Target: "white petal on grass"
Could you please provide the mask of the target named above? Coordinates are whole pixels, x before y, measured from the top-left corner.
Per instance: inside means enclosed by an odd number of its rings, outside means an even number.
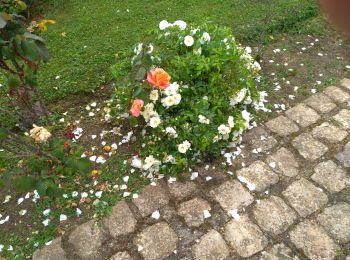
[[[24,201],[24,198],[19,198],[17,202],[18,206],[19,205]]]
[[[67,220],[67,216],[65,214],[61,214],[59,219],[60,221],[64,221]]]
[[[101,198],[103,191],[97,191],[95,194],[95,195],[97,198]]]
[[[269,162],[269,166],[272,168],[275,168],[276,166],[276,162],[272,162],[270,164]]]
[[[50,221],[50,219],[44,219],[46,220],[42,221],[42,223],[44,226],[48,226]]]
[[[3,203],[4,204],[10,201],[11,197],[11,195],[7,195],[4,200]]]
[[[27,210],[23,209],[19,211],[19,215],[24,216],[27,212]]]
[[[129,176],[124,176],[123,179],[123,181],[127,183],[129,179]]]
[[[76,215],[79,217],[82,213],[82,211],[78,208],[76,208]]]
[[[192,172],[191,175],[190,179],[193,180],[197,178],[198,176],[198,172]]]

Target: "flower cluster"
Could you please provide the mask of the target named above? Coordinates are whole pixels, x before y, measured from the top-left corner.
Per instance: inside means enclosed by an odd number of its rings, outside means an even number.
[[[193,27],[181,20],[171,23],[164,20],[159,23],[159,29],[152,32],[147,38],[149,42],[137,44],[134,49],[131,67],[122,67],[132,71],[136,78],[119,85],[116,89],[114,97],[114,107],[111,113],[117,121],[129,118],[132,125],[143,127],[136,141],[138,153],[130,160],[132,167],[139,169],[146,177],[153,178],[160,174],[178,174],[191,165],[209,156],[215,157],[221,154],[227,154],[226,149],[235,145],[240,139],[242,133],[247,129],[254,126],[254,110],[265,110],[266,93],[258,91],[256,86],[260,79],[259,75],[260,65],[253,59],[250,47],[244,48],[238,44],[228,28],[223,28],[208,24],[203,26]],[[125,115],[125,110],[129,110],[129,115]]]

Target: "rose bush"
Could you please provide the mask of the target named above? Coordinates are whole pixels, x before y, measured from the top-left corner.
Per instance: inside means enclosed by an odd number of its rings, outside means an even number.
[[[131,62],[121,62],[113,67],[116,77],[125,75],[131,70],[131,77],[124,81],[117,84],[114,96],[114,107],[108,116],[120,121],[128,118],[132,125],[141,129],[136,141],[137,147],[137,154],[130,160],[133,167],[137,168],[150,178],[154,178],[159,174],[168,174],[175,175],[181,172],[187,167],[211,157],[216,157],[223,153],[227,157],[234,157],[226,147],[234,147],[240,140],[241,135],[245,130],[253,125],[252,110],[266,110],[264,106],[266,93],[257,91],[256,83],[259,79],[260,66],[251,55],[251,49],[242,47],[233,37],[229,28],[206,24],[202,26],[188,26],[184,21],[177,21],[172,24],[166,21],[160,21],[159,29],[151,31],[144,42],[136,45],[133,51]]]

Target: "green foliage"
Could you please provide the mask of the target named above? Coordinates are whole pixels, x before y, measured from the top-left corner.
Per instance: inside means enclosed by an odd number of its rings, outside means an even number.
[[[13,14],[17,14],[21,13],[27,9],[27,5],[25,1],[17,0],[0,0],[0,12],[4,12]]]
[[[111,112],[117,120],[123,121],[129,111],[134,115],[130,119],[130,124],[134,126],[143,126],[144,133],[138,136],[138,152],[140,157],[133,157],[133,165],[143,171],[152,175],[157,173],[176,174],[183,171],[187,167],[207,157],[216,157],[224,151],[229,143],[238,141],[242,132],[249,127],[252,117],[248,111],[263,109],[264,93],[260,93],[256,87],[256,82],[259,78],[260,65],[252,58],[250,48],[242,48],[233,37],[229,28],[216,26],[209,23],[199,27],[188,27],[184,21],[176,21],[173,25],[163,20],[159,25],[161,29],[152,31],[145,37],[146,41],[135,46],[129,79],[122,83],[118,83],[114,96],[115,100],[115,109]],[[139,103],[142,107],[139,116],[137,112]],[[171,82],[167,82],[167,72],[171,77]],[[163,78],[164,84],[159,79]]]

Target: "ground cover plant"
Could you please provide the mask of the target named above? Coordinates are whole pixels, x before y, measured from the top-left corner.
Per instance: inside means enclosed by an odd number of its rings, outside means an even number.
[[[106,214],[114,203],[122,198],[134,198],[147,182],[140,174],[129,166],[132,158],[136,153],[134,140],[137,132],[129,127],[110,123],[112,93],[124,78],[117,77],[111,82],[112,76],[109,72],[109,68],[115,72],[115,65],[125,61],[130,65],[131,56],[124,58],[132,45],[136,42],[146,42],[147,31],[158,26],[160,20],[175,21],[179,19],[198,24],[209,20],[218,25],[231,27],[238,42],[252,47],[253,57],[260,61],[262,67],[259,91],[267,90],[269,103],[267,107],[274,113],[279,113],[313,93],[321,90],[326,86],[336,83],[337,79],[350,76],[349,48],[340,35],[336,33],[328,26],[320,15],[315,1],[243,1],[228,2],[224,1],[161,1],[154,4],[145,6],[139,1],[120,3],[113,1],[63,1],[57,0],[38,6],[45,18],[57,20],[56,25],[42,35],[46,40],[52,58],[39,75],[39,87],[43,90],[45,99],[51,112],[50,119],[53,123],[55,132],[63,132],[68,128],[77,133],[76,141],[85,156],[94,160],[92,170],[84,174],[74,175],[61,179],[62,196],[55,198],[41,196],[33,191],[26,193],[16,193],[6,187],[0,187],[0,226],[3,235],[0,239],[0,255],[10,259],[16,255],[18,259],[30,256],[34,251],[79,222]],[[0,159],[0,175],[4,174],[6,168],[18,162]],[[155,10],[167,10],[163,17],[157,16]],[[265,120],[265,113],[255,115],[257,119]],[[156,66],[163,66],[174,79],[173,72],[162,64]],[[103,13],[98,19],[90,13]],[[12,124],[6,115],[3,121]],[[0,84],[5,85],[5,80],[0,79]],[[125,112],[129,113],[131,102]],[[139,124],[144,124],[140,115]],[[39,15],[35,20],[42,20]]]
[[[124,70],[131,70],[131,80],[117,84],[112,112],[119,121],[127,116],[126,111],[130,109],[132,125],[142,125],[142,135],[137,137],[138,149],[138,154],[133,157],[132,165],[143,172],[149,178],[153,179],[155,174],[177,175],[183,172],[188,167],[209,157],[215,158],[221,154],[230,155],[224,151],[229,143],[233,147],[239,142],[241,134],[253,124],[252,110],[266,110],[264,106],[266,92],[258,92],[256,84],[260,79],[259,73],[261,69],[259,64],[251,55],[252,49],[240,46],[233,36],[229,28],[219,27],[208,23],[202,26],[190,25],[183,21],[179,20],[172,23],[164,20],[159,23],[159,29],[155,30],[146,36],[146,41],[135,46],[132,60],[132,66],[120,67],[118,63],[114,68],[116,75],[123,74]]]

